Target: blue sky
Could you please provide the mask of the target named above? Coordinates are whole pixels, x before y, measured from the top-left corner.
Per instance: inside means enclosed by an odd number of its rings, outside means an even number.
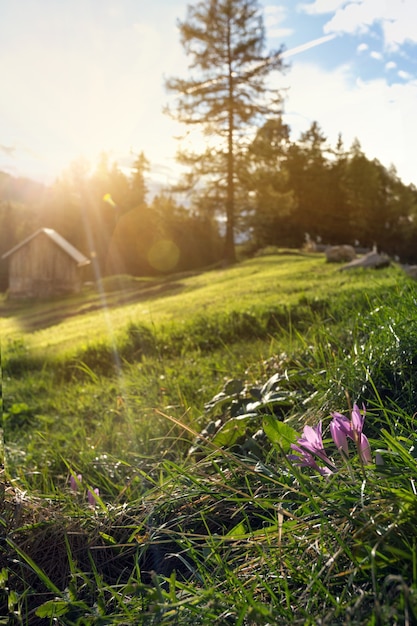
[[[162,183],[173,182],[176,176],[175,153],[178,144],[173,137],[186,131],[161,112],[169,97],[164,89],[164,77],[187,75],[187,60],[180,46],[176,20],[186,17],[186,0],[0,0],[0,74],[2,78],[0,97],[0,170],[50,182],[80,156],[95,165],[101,152],[105,151],[123,167],[132,163],[132,155],[143,150],[151,163],[153,174]],[[416,157],[417,135],[417,0],[261,0],[267,32],[267,46],[274,50],[284,43],[290,68],[284,75],[275,74],[273,83],[286,90],[284,117],[295,139],[316,119],[331,143],[335,143],[340,131],[347,148],[357,136],[369,158],[377,158],[386,166],[394,164],[405,183],[417,183]]]

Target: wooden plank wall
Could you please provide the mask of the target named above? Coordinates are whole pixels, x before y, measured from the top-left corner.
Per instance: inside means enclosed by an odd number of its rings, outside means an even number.
[[[80,291],[81,286],[81,273],[75,261],[57,245],[42,233],[14,253],[9,260],[9,292],[10,296],[29,297],[42,297]]]

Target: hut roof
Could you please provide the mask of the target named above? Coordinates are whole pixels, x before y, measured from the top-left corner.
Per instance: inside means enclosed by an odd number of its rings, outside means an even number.
[[[49,238],[65,252],[76,262],[78,266],[83,266],[89,264],[90,260],[85,256],[64,238],[54,230],[49,228],[41,228],[1,256],[4,259],[12,255],[21,248],[25,246],[31,240],[43,233]]]

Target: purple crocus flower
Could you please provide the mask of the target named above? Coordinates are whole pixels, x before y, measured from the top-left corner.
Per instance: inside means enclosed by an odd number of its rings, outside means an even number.
[[[348,454],[348,446],[347,435],[351,428],[351,424],[349,420],[344,416],[339,413],[333,413],[333,419],[330,425],[330,432],[333,440],[337,447],[339,451],[343,452],[347,456]]]
[[[347,438],[350,438],[356,444],[359,455],[363,463],[367,464],[372,463],[372,456],[369,441],[362,431],[366,412],[364,405],[362,413],[355,402],[351,415],[351,421],[339,413],[332,413],[333,419],[330,425],[330,431],[333,439],[337,447],[347,454]]]
[[[363,404],[363,412],[362,415],[357,405],[355,403],[351,414],[352,430],[352,438],[358,447],[358,451],[363,463],[367,464],[372,463],[372,456],[369,441],[362,431],[366,412],[365,406]]]
[[[324,450],[322,438],[322,422],[320,421],[317,426],[313,427],[305,424],[303,431],[303,436],[298,439],[296,444],[291,444],[291,449],[298,453],[297,455],[289,455],[289,459],[295,462],[302,467],[307,466],[317,470],[324,475],[332,473],[332,464],[330,460],[327,456]],[[317,464],[315,457],[322,459],[327,464],[324,467]]]
[[[82,476],[83,475],[79,474],[75,477],[75,476],[71,474],[69,481],[70,485],[70,489],[75,492],[79,489],[78,488],[79,485],[82,481]]]
[[[298,439],[297,445],[303,449],[317,456],[327,462],[329,461],[324,449],[322,438],[322,423],[321,421],[314,427],[305,425],[303,429],[303,436]]]
[[[99,497],[99,490],[98,488],[94,488],[93,491],[89,490],[88,491],[87,496],[88,502],[91,506],[95,506],[96,502],[96,497]]]
[[[297,454],[288,455],[288,459],[293,462],[297,465],[301,467],[309,467],[317,471],[323,475],[327,475],[332,473],[332,471],[329,467],[325,466],[319,466],[312,455],[305,450],[299,447],[292,443],[291,447]]]

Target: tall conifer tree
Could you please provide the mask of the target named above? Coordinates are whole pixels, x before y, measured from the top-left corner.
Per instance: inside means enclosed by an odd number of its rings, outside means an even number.
[[[255,124],[265,122],[265,117],[277,115],[281,108],[281,100],[278,90],[268,90],[266,80],[272,70],[283,70],[281,51],[264,54],[265,38],[262,13],[257,0],[203,0],[188,6],[186,20],[179,23],[181,43],[190,60],[189,68],[192,76],[186,79],[174,78],[167,80],[166,87],[178,96],[175,106],[169,111],[175,119],[185,124],[201,126],[206,136],[215,136],[216,140],[203,156],[191,155],[181,160],[194,165],[195,171],[219,179],[218,191],[225,209],[226,223],[224,258],[228,263],[235,260],[235,208],[237,176],[237,159],[243,143]],[[202,164],[206,158],[213,164],[206,170]]]

